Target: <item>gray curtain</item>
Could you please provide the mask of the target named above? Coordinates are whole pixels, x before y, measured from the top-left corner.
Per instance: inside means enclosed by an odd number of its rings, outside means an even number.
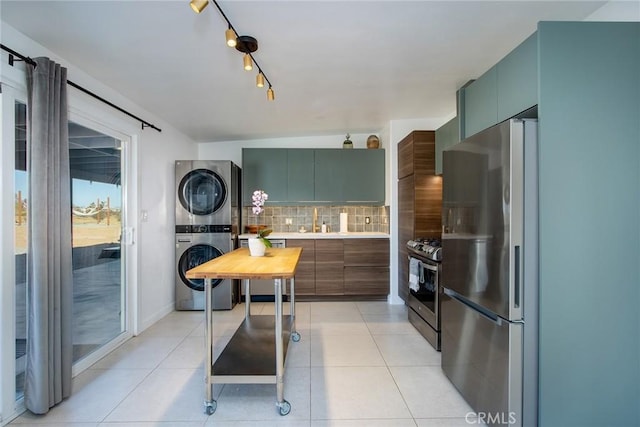
[[[46,58],[36,58],[37,67],[27,67],[28,109],[28,140],[29,204],[27,306],[28,313],[27,332],[27,357],[25,379],[25,407],[35,414],[42,414],[70,395],[72,375],[72,283],[71,216],[66,69]]]

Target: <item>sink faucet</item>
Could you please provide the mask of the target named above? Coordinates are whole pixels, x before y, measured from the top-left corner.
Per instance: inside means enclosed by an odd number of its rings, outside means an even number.
[[[313,215],[312,231],[313,233],[317,233],[319,229],[318,225],[317,224],[317,208],[314,208]]]

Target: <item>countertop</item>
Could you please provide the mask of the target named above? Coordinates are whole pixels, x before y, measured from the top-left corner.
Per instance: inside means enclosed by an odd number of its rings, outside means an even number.
[[[293,277],[302,251],[302,248],[268,248],[264,257],[251,257],[248,248],[240,248],[197,266],[187,271],[186,276],[193,279],[213,278],[218,279],[262,279],[289,278]]]
[[[308,231],[304,233],[298,232],[273,232],[267,238],[271,240],[280,239],[341,239],[374,238],[390,238],[389,234],[381,232],[353,232],[341,233],[337,232],[321,233],[313,233]],[[256,236],[256,234],[242,234],[237,237],[240,239],[248,239]]]

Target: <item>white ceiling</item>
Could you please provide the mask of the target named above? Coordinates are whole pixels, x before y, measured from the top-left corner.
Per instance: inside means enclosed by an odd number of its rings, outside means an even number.
[[[220,1],[220,5],[238,33],[257,37],[260,47],[254,56],[275,88],[276,102],[266,101],[266,89],[255,88],[255,73],[242,70],[242,54],[224,44],[225,21],[212,4],[197,16],[186,0],[142,1],[1,1],[0,16],[3,21],[185,133],[195,141],[222,141],[308,135],[327,135],[378,132],[392,120],[448,117],[455,111],[455,90],[470,79],[476,78],[536,30],[538,20],[582,20],[607,2],[599,1],[241,1]]]

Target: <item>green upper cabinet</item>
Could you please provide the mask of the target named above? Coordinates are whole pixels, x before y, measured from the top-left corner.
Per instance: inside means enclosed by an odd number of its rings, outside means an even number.
[[[287,149],[287,179],[288,195],[287,200],[291,201],[306,202],[314,200],[314,172],[315,168],[314,155],[314,151],[309,149]]]
[[[260,189],[264,190],[269,196],[267,204],[276,204],[288,201],[288,194],[287,149],[243,149],[242,169],[243,173],[243,205],[249,206],[253,203],[251,199],[253,191]]]
[[[385,201],[385,151],[380,149],[273,149],[269,148],[261,149],[243,148],[243,204],[247,206],[251,205],[251,194],[257,189],[262,189],[270,195],[266,205],[333,204],[383,205]]]
[[[497,99],[497,65],[490,69],[478,79],[468,86],[464,91],[465,103],[464,119],[465,137],[472,135],[497,123],[498,112]]]
[[[348,204],[374,204],[379,205],[384,204],[385,198],[385,173],[384,164],[385,154],[384,150],[374,149],[367,150],[342,150],[343,176],[343,201]]]
[[[316,149],[315,154],[316,163],[315,176],[315,203],[330,203],[372,205],[383,205],[385,200],[385,189],[384,150],[372,149],[368,150],[358,149],[347,150],[341,149]]]
[[[463,90],[464,101],[462,105],[461,118],[465,135],[460,135],[462,139],[466,138],[478,132],[517,115],[522,112],[538,104],[538,39],[537,34],[533,34],[493,67]]]
[[[442,154],[444,150],[460,141],[460,136],[459,121],[458,117],[455,117],[436,130],[435,135],[435,172],[438,176],[442,174],[443,170]]]
[[[314,199],[316,202],[327,203],[338,200],[340,201],[344,200],[343,192],[344,180],[344,176],[342,157],[343,150],[339,149],[314,149],[315,161],[315,170]]]
[[[524,111],[537,104],[538,90],[537,45],[537,33],[527,39],[497,64],[497,124]]]

